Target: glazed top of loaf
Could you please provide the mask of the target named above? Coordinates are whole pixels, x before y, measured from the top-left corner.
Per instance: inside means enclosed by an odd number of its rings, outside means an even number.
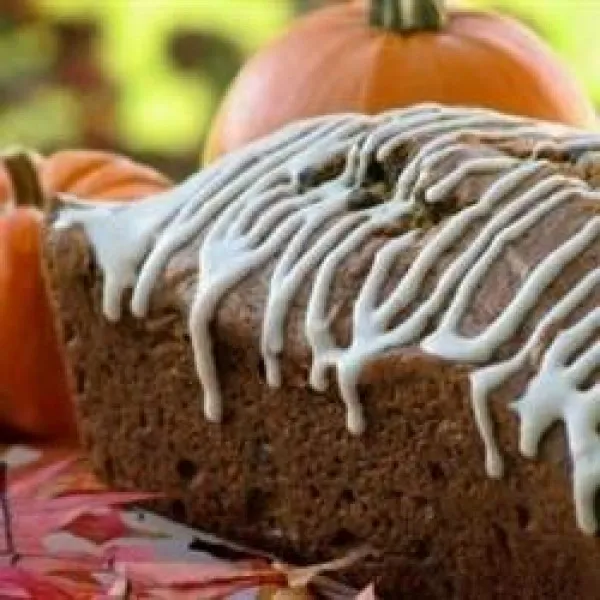
[[[286,344],[286,322],[301,288],[308,286],[303,309],[303,334],[311,353],[310,385],[317,390],[327,387],[327,369],[334,369],[347,413],[347,428],[358,436],[366,427],[357,386],[364,364],[394,349],[413,347],[468,368],[474,419],[484,444],[486,470],[491,477],[501,477],[504,463],[494,435],[488,403],[491,393],[525,371],[527,383],[510,404],[519,418],[521,453],[535,457],[541,438],[555,422],[564,421],[572,464],[577,523],[587,534],[597,531],[593,500],[600,480],[600,306],[600,136],[482,110],[423,105],[370,117],[356,114],[330,116],[296,123],[208,167],[173,190],[134,204],[74,202],[60,211],[54,228],[82,226],[104,276],[103,310],[107,320],[119,320],[124,290],[132,288],[131,312],[141,318],[149,312],[152,292],[172,257],[183,248],[192,247],[199,275],[189,310],[189,327],[197,371],[204,391],[205,417],[218,423],[223,412],[219,378],[212,351],[210,325],[220,302],[251,274],[264,269],[267,274],[260,346],[269,386],[281,385],[280,360]],[[351,255],[368,254],[368,265],[353,280],[350,306],[343,317],[332,300]]]

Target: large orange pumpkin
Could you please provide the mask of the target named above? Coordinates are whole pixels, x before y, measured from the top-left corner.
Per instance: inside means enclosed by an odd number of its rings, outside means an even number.
[[[106,154],[68,151],[54,155],[48,160],[38,157],[32,161],[24,153],[4,158],[4,188],[0,192],[8,200],[0,209],[0,349],[0,433],[2,438],[45,439],[67,443],[76,441],[76,428],[62,355],[55,333],[52,309],[48,298],[40,265],[42,212],[38,209],[48,198],[48,193],[78,191],[87,197],[134,198],[163,190],[169,186],[168,179],[149,168]],[[48,192],[41,191],[42,179]]]
[[[575,80],[542,41],[517,21],[491,13],[444,9],[441,0],[363,0],[317,10],[297,22],[288,33],[250,60],[233,83],[216,118],[205,149],[206,162],[266,134],[293,120],[331,113],[351,111],[373,113],[426,101],[455,105],[486,107],[510,113],[585,127],[592,125],[594,118],[592,107]]]

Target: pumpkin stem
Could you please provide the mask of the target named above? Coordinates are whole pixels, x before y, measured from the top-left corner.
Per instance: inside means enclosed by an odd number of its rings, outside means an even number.
[[[14,150],[3,154],[1,158],[4,166],[9,175],[13,191],[13,204],[20,207],[25,206],[34,207],[43,210],[47,207],[47,200],[43,191],[34,160],[33,155],[29,152],[25,150]]]
[[[443,0],[370,0],[370,24],[375,27],[383,28],[393,32],[404,33],[423,31],[437,31],[443,28],[447,16]]]

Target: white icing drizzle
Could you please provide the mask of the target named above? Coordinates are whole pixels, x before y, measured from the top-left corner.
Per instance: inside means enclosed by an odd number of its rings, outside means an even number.
[[[520,448],[524,455],[532,457],[536,455],[541,438],[545,432],[555,421],[563,420],[567,430],[567,437],[573,462],[573,482],[577,522],[584,532],[592,534],[598,529],[594,508],[594,501],[600,477],[600,443],[597,430],[600,419],[600,383],[585,391],[579,389],[598,367],[600,363],[600,341],[596,340],[592,347],[570,364],[569,359],[588,340],[600,333],[600,306],[573,326],[561,332],[555,339],[545,354],[539,371],[530,384],[525,394],[514,406],[521,419]]]
[[[577,521],[582,530],[592,534],[598,527],[592,504],[600,481],[600,384],[582,388],[600,368],[600,309],[596,308],[559,333],[544,347],[546,333],[573,315],[600,286],[600,267],[594,265],[539,321],[519,350],[506,360],[495,360],[498,350],[513,339],[543,294],[575,258],[600,241],[600,217],[594,216],[530,269],[523,269],[521,287],[499,316],[477,335],[467,338],[459,329],[477,291],[496,262],[555,211],[583,198],[600,204],[600,196],[580,180],[549,173],[549,162],[537,158],[546,151],[587,153],[587,165],[600,147],[600,136],[485,111],[424,105],[374,116],[342,115],[320,118],[293,125],[221,161],[174,190],[134,205],[76,206],[61,211],[56,227],[84,226],[104,275],[103,311],[110,321],[120,318],[123,290],[132,287],[131,313],[142,318],[148,311],[152,291],[174,252],[199,239],[199,281],[188,319],[197,373],[202,384],[205,416],[213,422],[222,419],[222,398],[209,328],[222,298],[250,274],[271,264],[273,269],[266,300],[260,345],[269,386],[282,385],[280,358],[284,349],[286,320],[300,288],[309,287],[303,330],[313,355],[309,383],[318,391],[327,389],[327,369],[335,371],[350,433],[360,434],[367,426],[356,386],[365,363],[393,349],[415,346],[445,359],[470,366],[474,419],[484,444],[486,472],[493,477],[501,477],[504,466],[488,406],[491,393],[529,365],[536,351],[543,355],[522,396],[511,405],[520,418],[520,452],[533,458],[544,433],[558,419],[565,422],[573,467],[573,482]],[[332,329],[331,290],[343,263],[383,229],[399,232],[383,237],[353,305],[350,344],[340,348]],[[366,180],[372,160],[385,161],[400,147],[420,142],[400,174],[389,200],[370,206],[353,206],[353,194]],[[481,174],[491,181],[482,196],[443,221],[430,235],[406,225],[419,204],[443,204],[466,179]],[[502,141],[525,137],[536,142],[530,159],[513,158],[490,149],[476,155],[465,139],[469,136]],[[345,157],[345,171],[317,185],[303,187],[306,171]],[[393,265],[408,251],[417,253],[389,293],[384,294]],[[424,283],[450,251],[452,258],[423,299]],[[443,166],[456,155],[463,159],[451,170]]]

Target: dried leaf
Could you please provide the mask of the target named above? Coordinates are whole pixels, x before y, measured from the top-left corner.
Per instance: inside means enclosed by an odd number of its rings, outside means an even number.
[[[342,558],[319,564],[306,567],[293,567],[281,564],[276,564],[275,567],[285,574],[290,588],[301,588],[306,586],[315,580],[315,578],[325,573],[341,571],[347,568],[358,561],[372,555],[373,551],[368,548],[359,548],[350,552]]]
[[[356,596],[355,600],[377,600],[377,597],[375,593],[375,589],[373,584],[371,584],[363,590]]]
[[[258,595],[257,600],[314,600],[315,596],[306,588],[297,588],[293,589],[289,588],[285,589],[270,587],[266,588],[262,588]]]

